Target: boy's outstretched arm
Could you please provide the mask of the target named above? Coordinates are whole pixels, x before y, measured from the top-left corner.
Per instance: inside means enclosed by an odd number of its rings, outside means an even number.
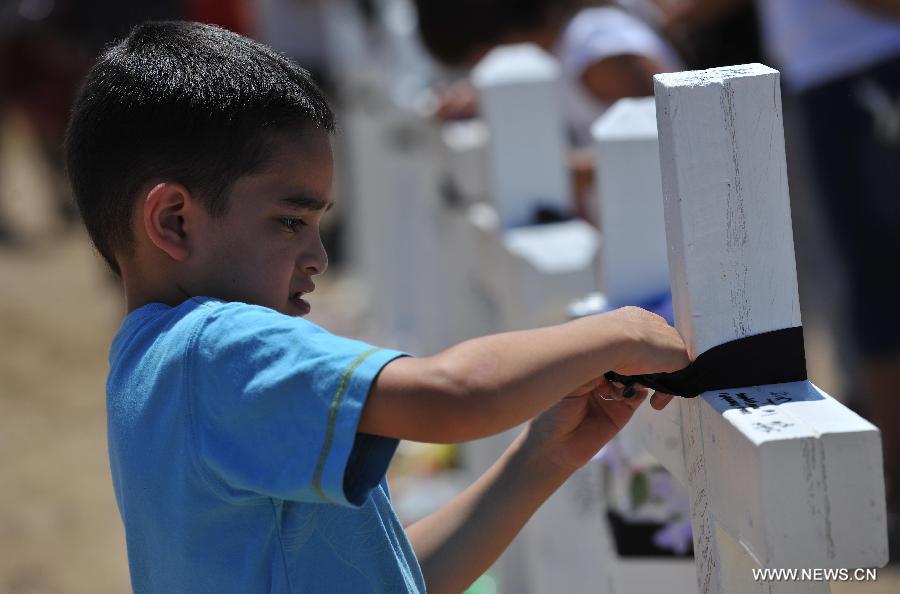
[[[579,467],[589,460],[629,419],[644,397],[643,391],[631,400],[604,401],[598,397],[615,391],[601,380],[572,395],[562,400],[533,421],[492,467],[466,490],[444,507],[406,529],[421,566],[429,593],[460,593],[491,566],[542,503]],[[668,402],[668,398],[655,394],[653,405],[659,409]]]
[[[688,365],[689,361],[682,339],[661,317],[639,308],[628,307],[550,327],[493,335],[467,341],[431,357],[397,359],[386,365],[373,384],[359,423],[359,431],[379,435],[426,442],[459,442],[495,434],[529,420],[581,386],[597,380],[610,370],[628,375],[679,370]]]

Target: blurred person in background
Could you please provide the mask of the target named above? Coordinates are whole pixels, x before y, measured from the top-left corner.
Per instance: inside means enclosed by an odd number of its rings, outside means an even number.
[[[0,126],[4,126],[12,115],[25,120],[44,157],[58,174],[62,171],[61,147],[69,110],[80,80],[91,64],[91,54],[82,42],[72,34],[66,16],[68,6],[63,2],[24,0],[3,3],[0,7]],[[71,222],[77,217],[63,180],[54,180],[57,213],[64,221]],[[15,243],[23,239],[12,223],[4,220],[0,210],[0,241]]]
[[[900,372],[900,280],[891,270],[900,253],[895,242],[900,232],[900,0],[756,0],[761,26],[763,48],[772,65],[781,70],[784,96],[800,114],[804,141],[813,171],[813,197],[823,214],[840,259],[848,306],[847,325],[856,353],[842,352],[843,357],[859,360],[849,362],[849,375],[859,377],[858,394],[849,394],[882,431],[892,560],[900,561],[900,409],[895,402],[900,390],[896,385]],[[682,29],[752,5],[751,0],[685,0],[667,2],[669,28]]]
[[[180,0],[183,7],[183,18],[197,22],[216,25],[243,35],[253,35],[256,29],[256,16],[259,0]],[[147,20],[146,16],[143,20]]]
[[[896,404],[900,371],[900,281],[895,274],[885,274],[884,262],[890,269],[899,254],[895,238],[900,234],[900,2],[883,0],[758,0],[766,50],[781,68],[788,92],[795,93],[805,121],[805,129],[818,184],[816,190],[844,265],[849,309],[849,324],[859,356],[859,369],[865,412],[881,428],[884,447],[892,560],[900,561],[900,408]]]
[[[556,56],[560,63],[564,84],[564,110],[574,148],[583,149],[591,144],[590,127],[603,112],[619,99],[653,95],[653,74],[682,69],[680,57],[668,42],[644,20],[613,2],[587,2],[575,0],[416,0],[420,31],[425,48],[442,64],[454,67],[471,67],[496,46],[519,43],[533,43]],[[569,158],[576,198],[575,210],[580,217],[589,219],[587,205],[593,185],[593,158],[589,150],[574,150]],[[436,117],[449,119],[473,116],[477,110],[474,89],[466,83],[451,88],[439,101]]]
[[[4,0],[0,5],[0,127],[11,111],[25,120],[54,176],[53,184],[59,218],[68,224],[77,221],[77,213],[67,184],[63,178],[62,145],[69,112],[80,83],[96,56],[105,45],[123,36],[135,25],[143,21],[183,18],[218,25],[246,35],[252,33],[254,2],[249,0],[134,0],[127,2],[112,0]],[[11,222],[4,221],[0,208],[0,243],[18,243],[22,238]]]
[[[258,39],[301,64],[312,74],[314,79],[321,87],[328,77],[326,71],[327,65],[325,30],[322,12],[322,0],[257,0],[256,31]],[[330,83],[323,86],[330,88]]]
[[[649,21],[655,23],[678,50],[685,62],[686,69],[693,70],[760,62],[762,58],[759,18],[753,2],[749,0],[619,0],[637,12],[643,13]]]

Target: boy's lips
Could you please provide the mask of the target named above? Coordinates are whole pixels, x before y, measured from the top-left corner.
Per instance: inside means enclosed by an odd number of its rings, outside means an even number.
[[[301,297],[304,294],[301,292],[296,292],[291,296],[290,301],[293,306],[300,311],[302,315],[308,314],[311,310],[311,306],[306,300]]]
[[[308,314],[311,310],[311,305],[303,298],[303,295],[310,293],[315,290],[315,285],[310,283],[305,290],[296,291],[291,294],[290,301],[297,309],[301,311],[301,315]]]

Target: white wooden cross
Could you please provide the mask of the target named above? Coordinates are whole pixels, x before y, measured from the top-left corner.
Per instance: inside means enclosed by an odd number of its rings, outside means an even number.
[[[602,248],[598,260],[600,289],[610,307],[642,304],[669,292],[665,230],[662,203],[655,101],[652,97],[619,100],[594,123],[591,132],[594,141],[595,167],[598,191],[592,206],[593,215],[602,233]]]
[[[555,59],[536,45],[518,44],[498,47],[487,54],[472,71],[472,81],[479,93],[479,109],[490,130],[489,151],[491,199],[497,210],[503,229],[531,225],[534,207],[538,204],[564,212],[570,210],[570,184],[567,174],[565,132],[559,94],[560,67]]]
[[[488,291],[497,296],[500,327],[505,330],[533,327],[563,319],[569,302],[595,288],[594,261],[597,245],[596,229],[584,221],[574,220],[535,225],[535,213],[540,209],[563,213],[572,212],[571,186],[568,175],[565,131],[560,104],[560,68],[555,58],[534,44],[518,44],[495,48],[473,69],[472,80],[479,93],[479,108],[489,129],[487,152],[489,199],[497,214],[497,228],[486,228],[485,248],[482,254],[481,279]]]
[[[807,381],[707,392],[696,398],[679,400],[665,415],[641,413],[637,421],[648,438],[644,443],[689,487],[699,590],[707,592],[829,592],[827,581],[765,582],[753,578],[753,568],[851,568],[881,566],[887,562],[884,490],[880,434],[876,428]],[[684,338],[692,358],[719,344],[751,335],[801,325],[786,172],[778,71],[759,64],[655,76],[655,88],[669,266],[677,328]]]

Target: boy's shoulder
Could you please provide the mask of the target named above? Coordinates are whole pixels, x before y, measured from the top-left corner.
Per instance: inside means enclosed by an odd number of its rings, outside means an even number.
[[[325,332],[322,328],[306,320],[285,315],[265,307],[246,303],[225,301],[210,297],[192,297],[175,306],[157,302],[147,304],[129,313],[113,340],[113,352],[117,346],[124,348],[139,346],[142,340],[133,340],[140,335],[151,340],[158,336],[194,344],[200,337],[205,342],[227,339],[232,340],[257,334],[258,330],[267,329],[270,333],[277,330],[296,332]]]
[[[285,315],[265,307],[238,302],[229,302],[207,297],[194,297],[174,306],[156,302],[145,305],[129,313],[112,341],[109,353],[110,375],[119,370],[121,377],[156,369],[170,368],[174,364],[191,374],[215,373],[219,370],[237,365],[259,369],[270,366],[294,349],[303,350],[303,345],[316,344],[324,350],[335,349],[325,330],[306,320]]]
[[[267,377],[280,376],[289,377],[304,374],[318,378],[338,379],[368,370],[365,375],[374,373],[390,360],[407,353],[377,347],[362,341],[336,335],[303,318],[284,314],[263,306],[204,297],[194,297],[174,306],[157,303],[148,304],[130,313],[114,339],[110,352],[110,368],[137,369],[169,367],[171,361],[191,376],[206,376],[202,384],[249,383],[262,373]]]

